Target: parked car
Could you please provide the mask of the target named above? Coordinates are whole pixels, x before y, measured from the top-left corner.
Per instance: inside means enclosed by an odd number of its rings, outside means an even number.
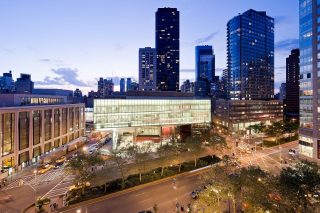
[[[54,168],[54,166],[50,164],[46,164],[46,165],[42,167],[38,170],[38,174],[43,174],[47,172],[53,168]]]
[[[198,193],[196,191],[192,191],[191,193],[191,197],[192,199],[196,199],[198,197]]]
[[[60,157],[60,158],[56,160],[56,163],[59,163],[67,161],[66,160],[66,156],[64,156]]]

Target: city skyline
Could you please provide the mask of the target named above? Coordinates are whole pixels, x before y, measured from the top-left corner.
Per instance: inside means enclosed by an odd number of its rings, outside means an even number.
[[[149,46],[155,48],[155,13],[158,7],[176,7],[180,12],[180,62],[180,86],[185,79],[194,80],[194,46],[199,45],[212,45],[215,50],[217,75],[221,75],[222,69],[226,68],[226,23],[239,13],[242,13],[251,8],[260,11],[266,11],[268,15],[275,18],[275,91],[277,91],[280,83],[285,81],[285,59],[290,53],[291,49],[298,47],[298,2],[293,4],[287,0],[281,2],[271,1],[258,3],[252,0],[242,1],[242,4],[231,0],[222,2],[205,0],[198,2],[159,1],[148,3],[147,7],[142,2],[136,5],[125,4],[129,1],[114,2],[111,6],[104,2],[97,0],[90,4],[86,1],[70,1],[66,2],[58,1],[53,2],[47,1],[38,5],[35,1],[24,2],[20,1],[2,2],[0,6],[5,10],[0,15],[1,21],[0,26],[7,31],[0,42],[1,72],[13,71],[14,79],[21,73],[27,73],[31,74],[36,87],[43,87],[72,89],[79,88],[86,92],[92,89],[97,90],[96,82],[99,77],[113,77],[116,90],[119,90],[119,81],[121,77],[132,77],[138,80],[138,49]],[[218,10],[231,3],[235,5],[236,9]],[[126,11],[122,15],[117,11]],[[127,63],[122,63],[125,58]]]

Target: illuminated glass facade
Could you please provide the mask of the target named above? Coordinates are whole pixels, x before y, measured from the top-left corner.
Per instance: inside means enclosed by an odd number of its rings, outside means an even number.
[[[213,121],[217,126],[220,126],[230,132],[236,132],[240,130],[246,130],[251,125],[263,123],[270,126],[271,122],[282,120],[283,116],[283,106],[281,101],[275,100],[268,101],[262,100],[227,100],[219,99],[216,103],[216,112]]]
[[[319,79],[320,75],[320,20],[320,0],[299,0],[300,24],[299,38],[300,42],[300,90],[299,95],[300,109],[299,113],[300,115],[299,146],[299,150],[302,155],[320,160],[320,134],[319,129],[320,105],[319,103],[320,87]]]
[[[31,163],[37,161],[39,156],[67,143],[72,140],[80,137],[84,135],[85,120],[84,117],[84,104],[66,104],[62,105],[26,106],[14,107],[0,107],[0,169],[5,169],[12,167],[18,169]]]
[[[211,123],[211,102],[207,99],[94,99],[94,125],[95,129],[117,128],[124,127],[156,126],[173,125],[181,125],[203,123]]]
[[[179,29],[179,20],[180,12],[175,8],[159,8],[156,13],[156,46],[157,54],[156,81],[157,90],[166,91],[179,91],[179,60],[180,56],[179,51],[180,47],[179,36],[180,38]]]
[[[227,25],[227,63],[230,80],[230,98],[233,100],[267,100],[273,98],[274,94],[274,19],[266,15],[266,12],[255,11],[251,9],[242,14],[239,15],[230,20]]]

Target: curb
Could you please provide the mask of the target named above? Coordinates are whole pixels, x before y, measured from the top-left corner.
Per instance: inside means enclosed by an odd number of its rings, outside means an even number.
[[[120,196],[124,194],[139,190],[140,189],[150,186],[157,185],[157,184],[165,182],[171,179],[192,174],[194,175],[203,173],[204,172],[212,167],[212,164],[208,166],[204,167],[182,173],[167,177],[151,182],[143,184],[126,189],[120,191],[105,195],[100,197],[85,201],[65,207],[58,209],[59,210],[57,211],[62,213],[66,211],[74,209],[81,206],[84,206],[100,202],[101,201]]]

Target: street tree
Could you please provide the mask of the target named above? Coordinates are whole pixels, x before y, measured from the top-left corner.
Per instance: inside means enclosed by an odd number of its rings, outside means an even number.
[[[161,146],[160,146],[157,151],[158,157],[159,155],[158,161],[161,168],[161,176],[163,176],[164,170],[170,163],[170,159],[174,153],[173,154],[173,150],[170,145],[166,144]]]
[[[194,159],[194,166],[197,167],[197,160],[201,155],[203,153],[204,149],[202,145],[201,137],[196,135],[194,136],[188,137],[186,140],[186,147],[188,150],[192,155]]]
[[[96,154],[90,154],[79,153],[76,158],[72,158],[68,163],[66,166],[67,171],[69,171],[74,174],[76,175],[76,177],[75,181],[76,185],[82,188],[82,194],[84,191],[84,189],[87,183],[95,177],[95,167],[103,164],[105,162]]]
[[[120,149],[116,149],[111,151],[110,159],[116,166],[116,167],[120,173],[122,181],[122,187],[124,187],[125,180],[126,164],[129,162],[130,158],[130,154],[129,156],[130,150],[129,152],[128,148],[122,148]]]
[[[281,170],[279,181],[279,187],[281,194],[282,198],[287,202],[287,206],[293,207],[293,210],[297,212],[312,212],[312,208],[314,207],[313,202],[316,201],[319,203],[319,200],[315,200],[314,195],[316,195],[320,189],[320,167],[315,163],[306,161],[302,161],[304,162],[299,163],[293,168],[288,167]]]
[[[151,159],[150,153],[151,149],[151,148],[150,144],[144,144],[140,145],[136,145],[132,146],[132,148],[130,152],[132,153],[132,158],[137,166],[138,168],[139,173],[139,177],[140,183],[142,180],[142,173],[145,173],[146,168],[146,164],[150,161],[147,160]]]

